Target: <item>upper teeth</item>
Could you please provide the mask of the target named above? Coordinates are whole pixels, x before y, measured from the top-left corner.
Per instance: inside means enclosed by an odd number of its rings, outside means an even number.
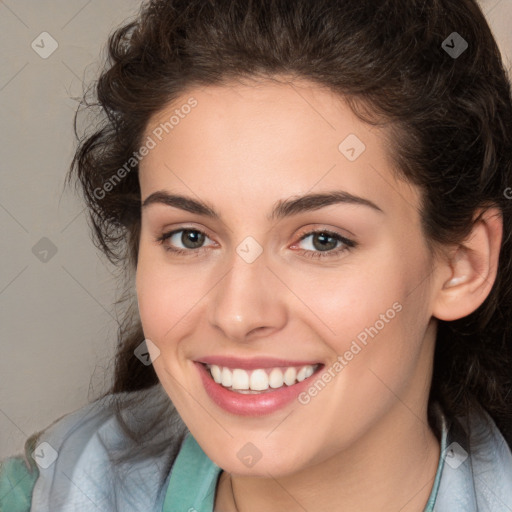
[[[301,367],[288,367],[283,370],[277,367],[276,368],[249,370],[235,368],[221,367],[217,365],[207,365],[215,382],[225,387],[235,390],[247,390],[262,391],[271,388],[280,388],[285,384],[290,386],[311,376],[319,365],[308,365]]]

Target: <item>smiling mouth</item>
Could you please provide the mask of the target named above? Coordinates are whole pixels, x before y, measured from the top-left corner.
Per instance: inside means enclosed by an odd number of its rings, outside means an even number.
[[[322,364],[281,367],[261,368],[250,370],[238,368],[231,368],[224,366],[202,363],[213,380],[227,390],[243,394],[258,394],[272,392],[283,388],[290,387],[310,377],[319,370]]]

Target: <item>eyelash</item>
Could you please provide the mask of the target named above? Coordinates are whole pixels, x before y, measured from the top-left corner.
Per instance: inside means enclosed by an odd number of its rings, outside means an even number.
[[[298,243],[314,234],[323,234],[340,242],[342,242],[342,246],[332,250],[326,251],[312,251],[303,249],[299,252],[304,256],[311,259],[319,259],[335,257],[358,246],[357,242],[346,238],[339,234],[328,230],[323,229],[310,231],[300,236]],[[203,247],[195,249],[181,249],[164,245],[165,241],[177,233],[184,231],[188,231],[202,234],[208,237],[208,235],[199,229],[187,228],[181,228],[163,234],[155,239],[156,242],[163,246],[164,250],[179,256],[184,255],[192,255],[199,256],[202,251],[207,249]]]

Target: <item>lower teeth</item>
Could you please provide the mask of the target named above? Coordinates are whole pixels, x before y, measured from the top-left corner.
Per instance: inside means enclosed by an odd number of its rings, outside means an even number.
[[[275,389],[273,388],[264,389],[260,391],[255,391],[252,389],[239,389],[227,388],[225,388],[230,390],[228,391],[233,391],[236,393],[241,393],[245,395],[258,395],[261,393],[266,393],[270,391],[275,391]],[[282,388],[278,388],[276,389],[280,389]]]
[[[231,391],[244,394],[258,394],[268,390],[259,391],[249,390],[239,390],[230,388],[226,388],[229,389]]]
[[[230,391],[245,394],[258,394],[275,391],[282,388],[287,387],[289,386],[285,385],[284,385],[279,388],[270,388],[270,387],[264,390],[259,391],[248,389],[250,390],[242,389],[234,389],[231,387],[224,388]]]

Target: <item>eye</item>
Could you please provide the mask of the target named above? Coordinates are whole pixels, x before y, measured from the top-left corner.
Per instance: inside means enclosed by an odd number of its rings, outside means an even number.
[[[308,248],[300,252],[306,257],[313,258],[335,257],[359,245],[354,241],[343,236],[338,233],[327,230],[317,230],[308,232],[302,235],[299,241],[299,243],[311,237],[311,241],[305,244]],[[297,247],[295,244],[292,248]]]
[[[183,228],[163,234],[155,240],[162,245],[166,251],[181,255],[193,253],[197,253],[203,249],[202,245],[208,237],[204,232],[197,229],[188,228]],[[177,243],[181,243],[184,247],[184,249],[175,246]],[[170,244],[166,243],[168,240]]]
[[[304,245],[309,247],[298,251],[304,256],[310,258],[317,258],[336,257],[358,245],[356,242],[345,237],[338,233],[327,230],[316,230],[307,232],[301,236],[298,243],[311,238],[311,241]],[[205,240],[210,238],[203,231],[193,228],[182,228],[162,234],[155,240],[162,245],[166,251],[179,255],[198,255],[206,249],[203,245]],[[177,247],[176,244],[182,244],[183,248]],[[297,248],[297,244],[293,244],[291,248]]]

